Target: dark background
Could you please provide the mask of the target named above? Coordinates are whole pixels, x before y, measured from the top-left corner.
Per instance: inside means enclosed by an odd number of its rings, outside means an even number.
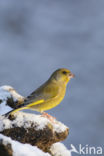
[[[21,0],[1,0],[0,3],[0,85],[12,85],[18,92],[24,96],[28,95],[48,79],[51,73],[58,68],[64,67],[69,69],[76,75],[75,79],[71,80],[68,86],[65,98],[59,106],[47,112],[49,113],[65,124],[70,128],[69,136],[64,143],[69,149],[71,144],[78,148],[78,144],[93,146],[104,146],[104,140],[104,103],[104,1],[90,0],[86,1],[82,0]]]

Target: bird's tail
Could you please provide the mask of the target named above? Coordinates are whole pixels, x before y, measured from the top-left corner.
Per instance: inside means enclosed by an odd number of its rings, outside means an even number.
[[[27,103],[27,101],[23,103],[24,104],[17,106],[19,107],[3,115],[5,116],[14,115],[15,112],[26,109],[30,109],[32,106],[43,103],[45,101],[42,99],[31,103]]]
[[[24,107],[17,108],[13,110],[8,112],[9,113],[4,114],[5,118],[6,117],[10,115],[14,115],[15,112],[16,114],[16,112],[24,109],[28,109],[26,106]]]

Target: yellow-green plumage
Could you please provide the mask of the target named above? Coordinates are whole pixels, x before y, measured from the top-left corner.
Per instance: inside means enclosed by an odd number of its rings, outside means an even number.
[[[63,69],[59,69],[54,72],[51,76],[48,81],[47,81],[41,86],[37,89],[25,99],[24,103],[19,107],[21,108],[18,108],[12,111],[11,114],[13,114],[18,111],[24,109],[30,109],[41,112],[45,111],[57,106],[63,99],[65,95],[66,89],[67,84],[70,79],[71,78],[75,76],[67,69],[61,68]]]
[[[31,110],[32,109],[36,110],[40,112],[51,109],[52,108],[56,106],[61,102],[64,97],[66,89],[66,87],[62,86],[64,85],[60,86],[58,85],[53,83],[49,83],[48,85],[47,83],[48,87],[44,87],[43,92],[44,96],[43,94],[44,100],[42,103],[31,106]]]

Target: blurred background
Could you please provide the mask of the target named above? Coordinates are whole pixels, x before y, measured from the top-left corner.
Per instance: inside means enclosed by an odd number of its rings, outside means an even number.
[[[70,69],[76,76],[75,79],[71,80],[68,86],[65,98],[61,104],[48,112],[62,122],[67,125],[70,129],[69,137],[63,142],[69,149],[71,144],[78,148],[78,144],[93,146],[104,146],[104,140],[103,136],[104,130],[104,99],[104,1],[90,0],[85,1],[81,0],[45,0],[8,0],[10,1],[2,0],[0,2],[0,86],[5,85],[12,85],[22,96],[27,96],[49,78],[50,74],[55,70],[62,67]]]

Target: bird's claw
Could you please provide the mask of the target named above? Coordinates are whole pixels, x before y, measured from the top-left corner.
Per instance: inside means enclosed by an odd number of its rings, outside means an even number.
[[[41,116],[44,117],[48,118],[52,123],[55,123],[55,120],[56,118],[52,116],[45,112],[43,112]]]

